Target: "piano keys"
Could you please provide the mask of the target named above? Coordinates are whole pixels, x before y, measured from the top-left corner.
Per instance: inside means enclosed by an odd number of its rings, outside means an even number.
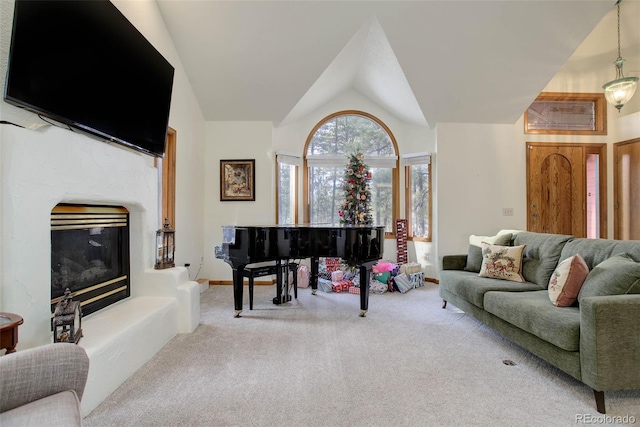
[[[347,262],[359,266],[361,288],[360,297],[360,316],[364,318],[368,309],[370,267],[382,258],[384,245],[384,226],[344,226],[334,227],[323,225],[275,225],[273,226],[223,226],[223,243],[215,248],[216,258],[224,260],[233,270],[233,278],[235,317],[239,317],[242,311],[243,295],[243,270],[247,265],[267,261],[274,261],[278,264],[295,259],[311,259],[310,282],[314,296],[317,291],[318,261],[319,257],[331,257],[340,258]]]

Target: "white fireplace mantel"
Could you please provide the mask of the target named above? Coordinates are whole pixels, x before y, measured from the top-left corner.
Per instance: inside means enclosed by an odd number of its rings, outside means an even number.
[[[2,141],[0,145],[0,170],[2,181],[0,212],[2,243],[0,250],[0,311],[19,314],[25,319],[19,330],[18,351],[52,342],[50,323],[51,240],[50,217],[52,208],[59,203],[103,204],[124,206],[130,211],[130,251],[131,297],[83,319],[84,336],[79,343],[86,348],[91,360],[90,377],[87,386],[87,402],[83,402],[83,411],[87,413],[154,354],[176,334],[194,331],[199,322],[199,284],[189,280],[187,268],[181,267],[159,271],[153,270],[155,233],[159,226],[158,203],[158,172],[151,157],[99,141],[56,127],[34,130],[3,126],[0,130]],[[99,339],[94,333],[103,329],[99,319],[106,317],[130,320],[112,323],[108,334]],[[106,356],[112,351],[121,350],[124,342],[128,351],[137,353],[135,358],[115,358]],[[109,372],[108,379],[98,372]]]

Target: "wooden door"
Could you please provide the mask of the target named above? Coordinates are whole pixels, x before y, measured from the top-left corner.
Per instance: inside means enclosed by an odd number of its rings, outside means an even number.
[[[640,240],[640,138],[614,144],[614,238],[625,240]]]
[[[569,234],[578,237],[586,237],[586,222],[585,201],[586,192],[585,157],[584,146],[577,144],[530,143],[527,152],[527,229],[530,231],[559,234]]]

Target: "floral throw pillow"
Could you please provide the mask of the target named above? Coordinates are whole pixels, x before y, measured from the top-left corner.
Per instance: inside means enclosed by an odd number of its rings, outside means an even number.
[[[548,290],[550,299],[553,304],[559,307],[568,307],[573,305],[576,301],[581,288],[585,280],[589,273],[589,269],[583,258],[578,254],[566,259],[559,264],[551,276],[549,283]]]
[[[516,246],[506,246],[494,245],[484,242],[482,242],[482,250],[483,260],[479,276],[519,282],[525,281],[521,274],[522,259],[524,250],[526,245]]]
[[[469,238],[469,246],[466,266],[463,270],[477,273],[480,271],[482,263],[482,251],[481,244],[484,242],[496,245],[509,246],[513,235],[509,233],[502,234],[500,233],[495,236],[481,236],[471,235]]]

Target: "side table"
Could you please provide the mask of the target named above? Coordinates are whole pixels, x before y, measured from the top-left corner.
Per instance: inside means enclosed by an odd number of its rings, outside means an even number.
[[[17,314],[2,312],[0,312],[0,349],[6,349],[6,354],[12,353],[16,351],[15,348],[18,342],[18,329],[19,325],[23,324],[23,318]]]

